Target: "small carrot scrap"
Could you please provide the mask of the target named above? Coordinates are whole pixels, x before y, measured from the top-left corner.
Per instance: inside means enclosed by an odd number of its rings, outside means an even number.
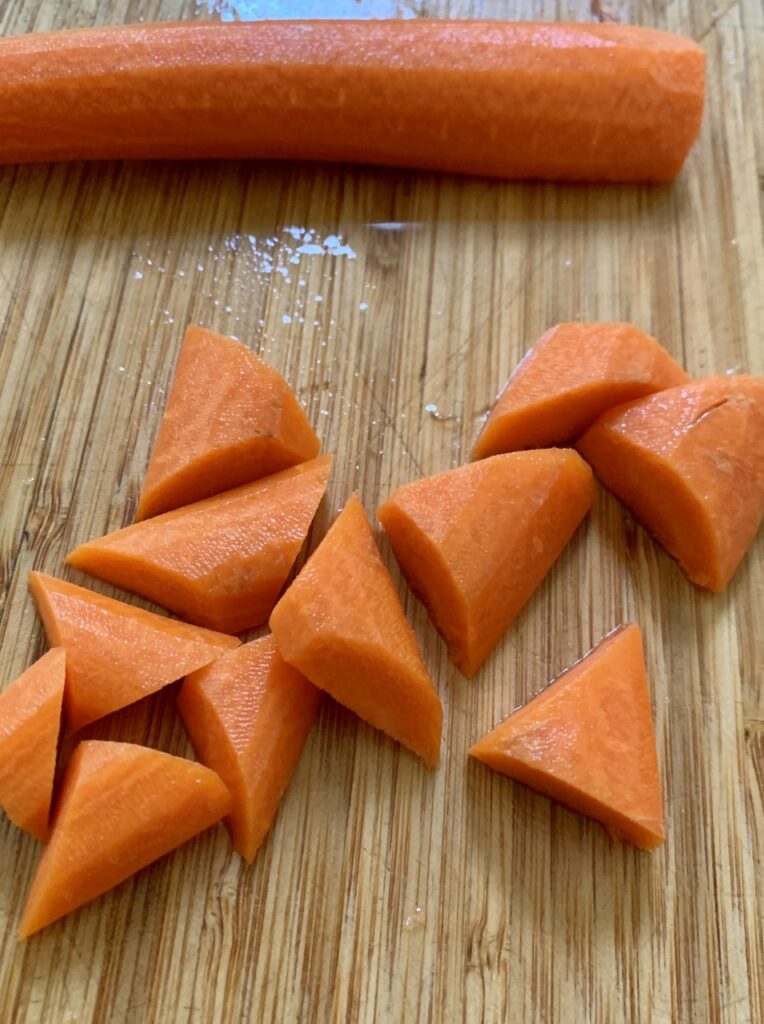
[[[549,449],[500,455],[403,485],[376,512],[390,539],[394,553],[414,593],[422,600],[446,642],[451,659],[467,677],[475,673],[531,596],[589,510],[595,493],[590,467],[570,449]]]
[[[136,516],[140,520],[194,502],[316,457],[320,445],[303,409],[284,379],[242,343],[193,325],[187,329],[167,403],[140,496]]]
[[[70,565],[154,601],[198,625],[232,634],[265,623],[304,541],[327,484],[333,457],[326,455],[227,492],[132,525],[77,547],[66,558]]]
[[[316,686],[421,757],[430,768],[438,764],[442,722],[442,706],[421,657],[414,633],[407,621],[393,583],[379,555],[368,520],[358,497],[352,497],[271,614],[270,626],[281,655]]]
[[[91,722],[126,706],[154,692],[212,661],[223,652],[240,645],[236,638],[173,620],[104,596],[67,582],[38,572],[31,572],[29,584],[50,642],[66,650],[66,681],[64,693],[64,707],[70,731],[74,732]]]
[[[660,846],[665,840],[665,822],[653,725],[640,628],[633,624],[620,628],[472,747],[469,754],[494,769],[602,823],[615,839],[628,841],[648,850]]]
[[[66,769],[49,843],[42,856],[27,899],[19,931],[19,938],[25,938],[99,896],[221,819],[231,808],[231,795],[215,772],[192,761],[133,744],[98,741],[80,742]]]
[[[283,794],[294,771],[318,710],[322,693],[280,657],[272,636],[265,636],[226,654],[210,665],[189,675],[182,686],[177,706],[200,760],[218,773],[232,795],[232,808],[225,821],[235,850],[248,862],[252,862],[269,829]]]
[[[607,409],[639,397],[687,382],[689,378],[683,369],[655,339],[629,323],[592,323],[572,322],[559,324],[547,331],[529,351],[514,371],[496,402],[473,448],[472,458],[477,459],[504,452],[569,444],[574,441]]]
[[[65,676],[65,651],[61,648],[53,648],[36,661],[0,694],[0,805],[14,823],[43,842],[48,841],[49,821]]]
[[[328,160],[414,167],[501,177],[609,181],[669,181],[677,175],[699,130],[704,102],[704,52],[692,39],[650,29],[619,25],[517,23],[473,20],[265,21],[235,24],[194,22],[126,25],[13,37],[0,40],[0,163],[80,159],[239,157]]]
[[[740,375],[727,375],[695,381],[618,407],[603,415],[578,442],[577,448],[591,464],[599,478],[669,552],[693,582],[718,593],[725,588],[745,554],[764,517],[764,378]]]

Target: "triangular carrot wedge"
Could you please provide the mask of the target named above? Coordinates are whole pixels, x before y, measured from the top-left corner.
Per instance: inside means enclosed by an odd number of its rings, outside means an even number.
[[[215,772],[192,761],[133,744],[101,741],[84,741],[78,745],[66,769],[49,842],[43,853],[27,899],[18,935],[23,939],[97,897],[220,820],[231,808],[231,795]]]
[[[471,748],[470,755],[502,773],[602,823],[614,838],[630,841],[643,849],[654,849],[665,840],[663,805],[650,701],[639,626],[628,625],[609,635],[593,650]]]
[[[102,579],[148,598],[198,625],[232,634],[264,623],[272,609],[304,541],[327,484],[333,457],[326,455],[254,482],[125,528],[80,546],[67,556],[67,563]]]
[[[584,461],[571,449],[550,449],[495,456],[401,486],[378,510],[378,516],[389,537],[397,559],[413,591],[421,598],[446,642],[451,659],[467,677],[474,674],[534,592],[590,508],[595,493],[591,471]]]
[[[29,575],[29,585],[51,644],[66,649],[66,678],[64,704],[69,730],[73,732],[95,720],[139,700],[212,661],[224,651],[239,646],[239,639],[167,618],[104,596],[67,582],[38,572]]]
[[[589,323],[573,322],[559,324],[547,331],[525,356],[508,380],[473,448],[472,459],[523,449],[570,444],[610,407],[686,382],[689,376],[656,340],[628,323]]]
[[[160,428],[154,446],[135,516],[139,520],[197,501],[316,457],[320,443],[297,399],[282,376],[240,342],[192,325],[187,329]]]
[[[45,843],[48,839],[50,810],[65,678],[65,651],[61,648],[52,648],[23,673],[0,694],[0,805],[15,824]]]
[[[228,653],[208,666],[189,675],[182,686],[177,706],[199,759],[218,773],[233,796],[233,805],[225,821],[235,850],[248,862],[252,862],[269,829],[283,794],[293,773],[318,710],[322,693],[282,659],[272,636],[265,636]]]
[[[764,377],[726,375],[695,381],[612,410],[599,419],[579,441],[577,448],[590,463],[599,478],[669,552],[693,582],[718,593],[726,587],[764,518]]]
[[[442,706],[421,657],[415,636],[405,617],[393,583],[379,555],[368,520],[359,499],[353,496],[271,614],[270,625],[281,655],[316,686],[421,757],[431,768],[438,764],[442,722]]]

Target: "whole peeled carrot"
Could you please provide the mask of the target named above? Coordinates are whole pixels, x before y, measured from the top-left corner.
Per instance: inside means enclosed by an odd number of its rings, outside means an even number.
[[[301,21],[132,25],[13,37],[0,40],[0,162],[127,158],[242,157],[308,159],[417,167],[500,177],[608,181],[669,181],[677,175],[699,130],[704,98],[704,53],[692,40],[655,30],[614,25],[516,23],[424,20],[408,21]]]

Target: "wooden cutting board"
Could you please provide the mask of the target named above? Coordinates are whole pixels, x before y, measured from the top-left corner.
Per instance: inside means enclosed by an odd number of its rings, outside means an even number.
[[[452,668],[423,609],[406,591],[384,539],[381,545],[445,704],[443,767],[435,772],[327,700],[264,848],[250,869],[233,854],[220,827],[22,945],[14,936],[40,848],[3,819],[0,825],[0,1021],[7,1022],[565,1022],[752,1022],[764,1020],[762,908],[764,844],[764,536],[759,536],[728,590],[718,597],[699,591],[605,492],[593,512],[483,671],[469,683]],[[593,19],[609,17],[685,32],[700,41],[708,56],[708,101],[702,136],[680,180],[671,188],[596,188],[506,184],[426,174],[292,164],[113,164],[0,168],[0,462],[2,585],[0,676],[3,686],[45,649],[45,639],[25,586],[31,567],[58,574],[72,545],[130,521],[186,323],[200,323],[245,341],[289,377],[336,462],[329,492],[310,537],[313,547],[353,489],[370,512],[401,482],[462,463],[491,400],[524,350],[552,323],[573,318],[631,320],[657,336],[696,375],[738,370],[764,374],[764,13],[760,1],[590,4],[391,0],[206,5],[185,0],[10,0],[0,6],[0,33],[158,18],[276,14],[437,15]],[[644,627],[669,825],[667,845],[652,856],[612,842],[599,827],[465,759],[468,745],[619,623],[636,619]],[[174,710],[174,692],[166,692],[88,730],[88,735],[143,742],[180,755],[192,753]]]

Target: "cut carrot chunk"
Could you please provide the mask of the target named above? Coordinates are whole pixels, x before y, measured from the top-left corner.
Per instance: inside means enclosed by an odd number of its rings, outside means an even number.
[[[442,722],[442,706],[421,657],[413,631],[407,621],[391,579],[379,555],[368,520],[359,499],[353,496],[271,614],[270,623],[280,654],[314,684],[374,726],[415,752],[432,768],[438,763]]]
[[[281,658],[271,635],[242,646],[188,676],[181,689],[177,705],[199,759],[218,773],[233,796],[233,804],[225,823],[230,833],[234,849],[248,862],[252,862],[269,829],[284,791],[293,773],[318,710],[321,692]]]
[[[299,402],[283,378],[243,344],[198,327],[188,327],[139,501],[136,518],[144,519],[233,488],[315,457],[320,444]]]
[[[655,339],[628,323],[572,323],[561,323],[547,331],[525,356],[507,382],[473,448],[472,459],[478,459],[499,453],[572,443],[607,409],[636,398],[686,382],[688,376]]]
[[[14,823],[43,842],[47,841],[49,833],[49,819],[65,678],[65,652],[61,647],[50,650],[24,672],[0,694],[0,804]]]
[[[725,589],[764,518],[764,378],[745,376],[722,376],[699,380],[606,412],[580,440],[577,446],[607,488],[612,491],[672,555],[692,582],[716,592]]]
[[[418,167],[506,177],[612,181],[663,181],[675,178],[699,130],[704,100],[704,52],[693,40],[656,30],[611,24],[546,24],[425,19],[368,21],[334,20],[128,25],[7,38],[0,41],[0,162],[82,159],[247,157],[277,159],[310,159]]]
[[[413,591],[422,600],[446,642],[452,660],[466,676],[474,674],[534,592],[590,508],[594,493],[592,471],[573,450],[552,449],[501,455],[412,482],[399,488],[377,513],[389,537],[399,563]]]
[[[469,754],[502,773],[602,823],[614,838],[629,841],[644,849],[654,849],[665,841],[663,806],[649,693],[639,626],[628,625],[609,635],[581,661],[573,666],[471,748]]]
[[[216,773],[197,763],[162,752],[131,744],[100,741],[80,742],[67,767],[49,843],[42,856],[22,916],[19,937],[23,939],[104,893],[221,819],[229,811],[232,797]]]
[[[66,559],[70,565],[157,602],[199,626],[234,633],[265,623],[304,541],[327,484],[332,458],[327,455],[205,500],[135,524],[78,547]]]
[[[224,651],[239,646],[235,637],[202,629],[137,608],[42,573],[31,572],[29,585],[51,643],[66,649],[66,679],[64,705],[69,728],[72,732],[97,719],[137,701],[212,661]]]

